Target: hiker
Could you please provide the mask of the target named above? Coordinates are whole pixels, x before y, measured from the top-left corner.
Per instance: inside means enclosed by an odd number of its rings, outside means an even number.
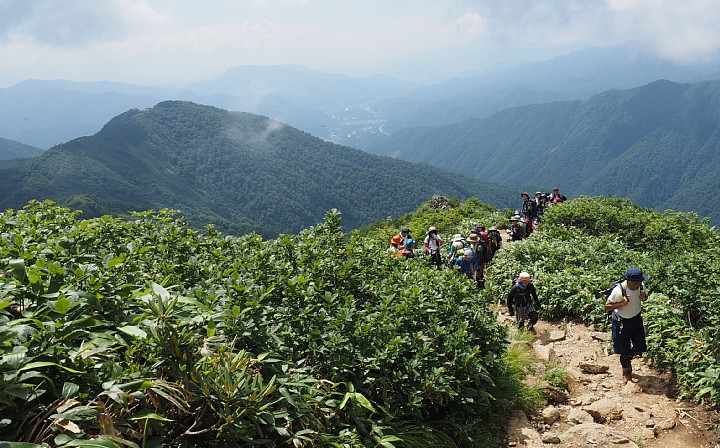
[[[525,236],[525,232],[524,223],[522,224],[520,223],[518,215],[514,215],[510,218],[511,226],[508,230],[508,234],[510,235],[512,241],[517,241],[522,240]]]
[[[424,247],[427,255],[429,255],[429,260],[431,265],[435,265],[439,269],[441,268],[442,262],[440,255],[440,246],[444,241],[439,237],[437,228],[434,226],[429,227],[429,228],[424,241]]]
[[[616,286],[608,296],[605,305],[605,310],[612,313],[612,329],[613,349],[614,353],[619,354],[622,371],[622,377],[624,384],[632,380],[632,367],[631,362],[632,358],[646,350],[646,343],[645,332],[641,312],[641,302],[646,300],[648,296],[643,283],[647,278],[640,268],[634,267],[627,270],[624,276],[625,280]]]
[[[491,226],[488,233],[488,237],[490,241],[490,247],[494,255],[502,246],[502,237],[499,232],[497,226]]]
[[[523,329],[526,319],[528,322],[527,330],[531,333],[535,333],[534,325],[538,322],[538,312],[541,307],[535,287],[528,272],[522,271],[514,282],[507,298],[507,305],[510,316],[515,316],[518,329]]]
[[[397,252],[405,247],[405,243],[406,239],[411,238],[410,229],[406,226],[404,226],[399,229],[399,233],[395,235],[391,238],[390,245],[387,252]]]
[[[553,189],[552,200],[550,201],[554,204],[561,203],[567,200],[567,199],[564,195],[560,194],[558,186]]]
[[[535,227],[536,223],[536,222],[527,217],[521,216],[520,218],[519,216],[519,221],[523,224],[525,231],[525,236],[526,238],[530,236]]]
[[[545,210],[551,205],[548,201],[548,195],[546,194],[542,194],[539,198],[539,200],[537,208],[537,223],[540,223]]]
[[[415,241],[411,238],[407,238],[402,248],[398,251],[396,256],[399,258],[415,258],[414,250],[415,246]]]
[[[458,254],[462,254],[463,249],[465,248],[464,239],[461,234],[455,234],[451,241],[447,256],[447,260],[449,268],[452,269],[454,268],[454,264]]]
[[[487,248],[477,232],[477,229],[473,229],[466,240],[473,252],[473,257],[472,262],[475,269],[475,280],[479,289],[484,289],[484,279],[486,252]]]
[[[471,248],[465,248],[461,255],[456,258],[454,263],[453,268],[456,269],[471,279],[475,279],[476,272],[474,263],[473,262],[474,254]]]
[[[522,192],[520,195],[523,201],[521,205],[521,216],[527,219],[533,221],[536,217],[536,204],[535,200],[530,198],[529,194],[526,192]]]

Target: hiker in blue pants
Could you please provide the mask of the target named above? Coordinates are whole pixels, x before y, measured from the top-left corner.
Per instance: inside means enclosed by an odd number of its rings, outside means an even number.
[[[606,300],[605,307],[606,311],[612,311],[612,336],[614,353],[619,354],[622,368],[622,378],[625,385],[632,380],[632,368],[631,361],[634,356],[638,355],[646,350],[646,337],[641,312],[641,302],[646,300],[648,296],[643,283],[648,277],[642,273],[640,268],[634,267],[627,270],[624,281],[615,287]]]

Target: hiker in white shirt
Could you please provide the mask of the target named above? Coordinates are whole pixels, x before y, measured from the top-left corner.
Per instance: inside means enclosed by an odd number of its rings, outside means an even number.
[[[640,268],[629,268],[626,273],[624,281],[615,287],[608,297],[605,306],[606,311],[612,311],[612,333],[614,353],[619,354],[622,368],[622,375],[624,384],[632,380],[632,368],[631,361],[633,357],[645,351],[647,347],[644,327],[641,314],[641,302],[647,299],[647,293],[642,282],[648,278],[643,274]]]

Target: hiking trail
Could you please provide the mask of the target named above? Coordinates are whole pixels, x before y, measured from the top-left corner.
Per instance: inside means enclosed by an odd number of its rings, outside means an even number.
[[[572,448],[585,447],[602,448],[606,447],[645,448],[720,448],[720,432],[712,430],[720,420],[717,412],[687,400],[675,401],[679,391],[672,373],[657,370],[643,357],[633,359],[633,382],[623,384],[618,356],[612,353],[610,330],[598,331],[591,327],[577,323],[560,324],[541,320],[534,326],[537,332],[532,343],[519,341],[513,343],[530,343],[540,362],[536,373],[525,380],[531,384],[542,384],[541,376],[548,362],[561,366],[566,371],[570,385],[568,391],[549,386],[544,388],[548,404],[536,415],[527,416],[521,411],[516,411],[508,425],[505,447],[545,447]],[[500,323],[514,328],[514,318],[507,315],[507,310],[503,307],[498,319]]]

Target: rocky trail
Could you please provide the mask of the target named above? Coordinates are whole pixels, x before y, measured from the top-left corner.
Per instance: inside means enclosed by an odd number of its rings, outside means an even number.
[[[612,353],[609,330],[600,332],[582,324],[573,323],[563,324],[541,321],[537,323],[533,342],[515,342],[531,344],[539,362],[537,372],[526,380],[534,384],[542,384],[541,375],[547,366],[554,365],[568,373],[569,390],[545,386],[548,405],[536,415],[526,415],[521,411],[516,413],[509,424],[506,437],[506,447],[558,447],[687,448],[720,448],[720,432],[713,430],[720,420],[716,412],[694,403],[676,400],[678,390],[672,374],[655,369],[643,358],[633,359],[633,382],[623,384],[618,357]],[[511,327],[515,324],[513,318],[502,312],[498,320]]]

